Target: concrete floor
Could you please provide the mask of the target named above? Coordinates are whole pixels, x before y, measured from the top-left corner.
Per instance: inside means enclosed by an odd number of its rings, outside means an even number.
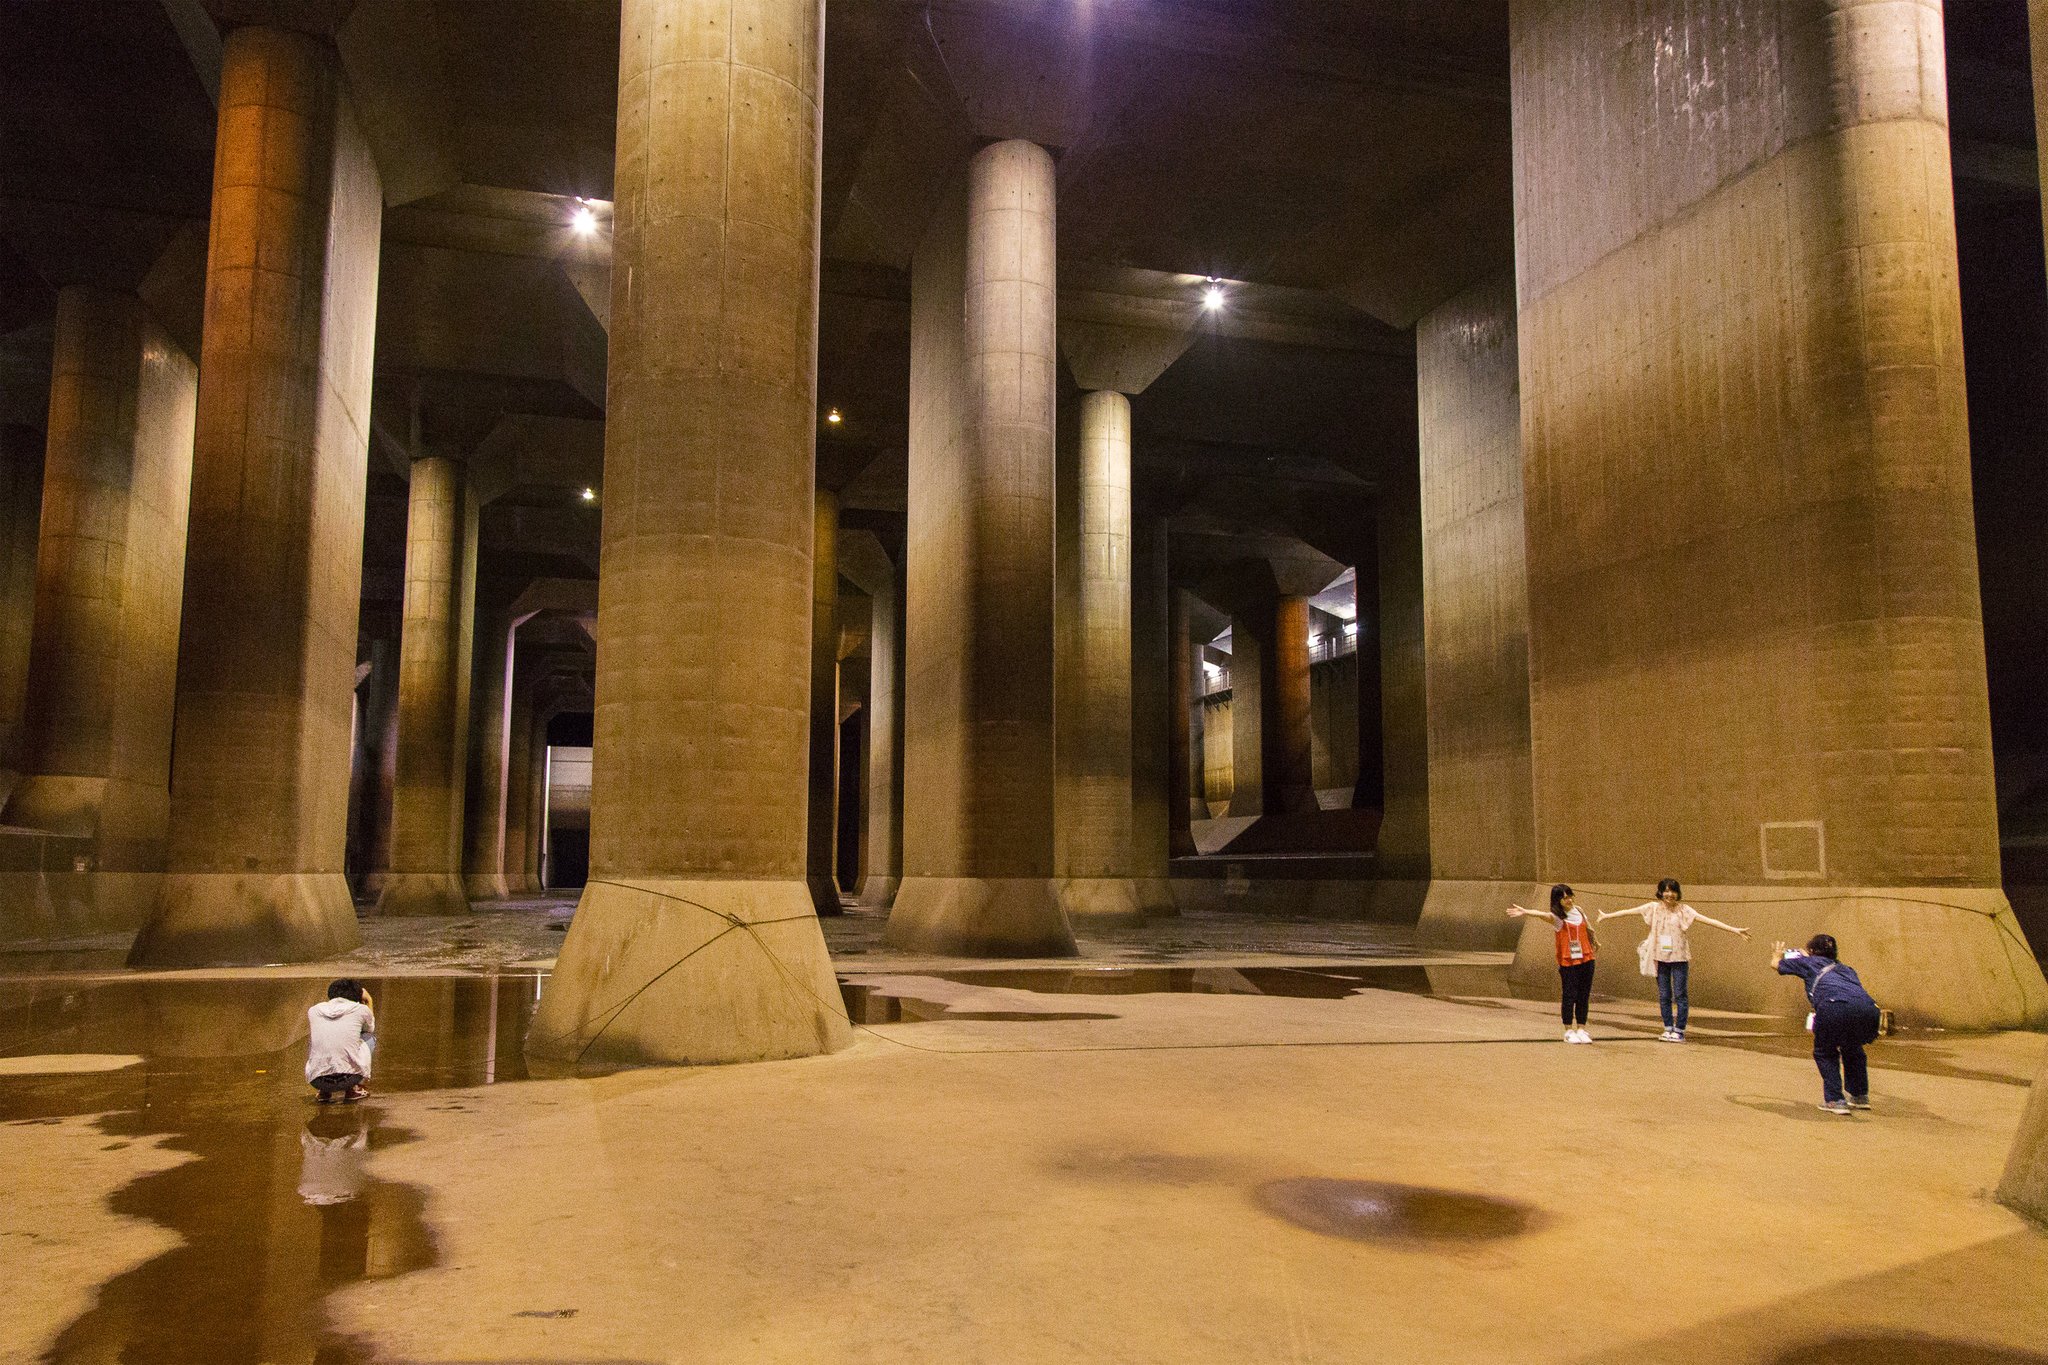
[[[856,1021],[858,1045],[832,1058],[734,1068],[535,1078],[519,1049],[544,972],[548,906],[471,917],[474,929],[370,921],[357,972],[375,979],[383,1031],[374,1099],[350,1111],[314,1107],[301,1083],[303,1008],[334,969],[138,974],[0,966],[0,1239],[14,1292],[0,1298],[0,1361],[1297,1361],[2048,1362],[2048,1236],[1988,1199],[2045,1042],[2038,1034],[1897,1036],[1874,1048],[1876,1110],[1844,1120],[1821,1113],[1804,1036],[1756,1016],[1696,1015],[1694,1044],[1662,1045],[1640,1004],[1595,1001],[1595,1047],[1560,1045],[1552,1001],[1513,998],[1499,957],[1425,958],[1385,927],[1182,921],[1093,946],[1082,965],[897,961],[857,916],[828,925]]]

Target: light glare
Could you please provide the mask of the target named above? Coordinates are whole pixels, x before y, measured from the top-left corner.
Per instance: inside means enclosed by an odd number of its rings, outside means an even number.
[[[571,227],[580,235],[591,235],[597,230],[597,221],[594,211],[586,205],[578,208],[572,218]]]
[[[1211,311],[1219,310],[1224,304],[1224,292],[1220,285],[1211,284],[1204,290],[1203,301],[1204,308]]]

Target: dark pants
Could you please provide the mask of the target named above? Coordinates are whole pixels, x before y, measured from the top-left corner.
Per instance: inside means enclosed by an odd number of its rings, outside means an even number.
[[[311,1083],[323,1099],[327,1099],[346,1094],[362,1083],[363,1076],[356,1073],[329,1073],[313,1079]]]
[[[1567,1028],[1586,1025],[1591,988],[1596,964],[1592,959],[1583,962],[1559,967],[1562,1000],[1561,1007],[1562,1022]]]
[[[1816,1008],[1813,1029],[1813,1054],[1821,1075],[1825,1102],[1834,1103],[1843,1100],[1845,1080],[1848,1095],[1862,1100],[1869,1092],[1865,1045],[1877,1039],[1879,1028],[1879,1013],[1875,1005],[1829,1002]]]
[[[1688,984],[1690,962],[1660,962],[1656,963],[1660,1013],[1664,1027],[1682,1033],[1686,1030],[1689,1012]]]

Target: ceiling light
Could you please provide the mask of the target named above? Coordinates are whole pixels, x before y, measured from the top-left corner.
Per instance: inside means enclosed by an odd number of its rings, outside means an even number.
[[[580,495],[581,500],[588,502],[594,502],[597,496],[594,488],[586,486],[581,490]]]
[[[1203,296],[1203,305],[1205,309],[1212,311],[1221,309],[1224,303],[1224,292],[1220,284],[1212,282],[1205,288]]]
[[[580,235],[591,235],[597,231],[597,219],[593,210],[586,204],[577,209],[571,220],[572,229]]]
[[[841,412],[838,408],[834,407],[827,410],[825,417],[826,423],[835,425],[840,424],[843,420],[843,416]]]

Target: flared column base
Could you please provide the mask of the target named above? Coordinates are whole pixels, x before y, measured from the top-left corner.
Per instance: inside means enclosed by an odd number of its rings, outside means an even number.
[[[891,947],[946,955],[1012,957],[1063,957],[1079,955],[1073,934],[1061,904],[1058,881],[1041,878],[957,878],[907,877],[901,882],[885,933],[885,942]]]
[[[1060,905],[1072,927],[1084,933],[1091,928],[1133,927],[1142,924],[1145,918],[1136,882],[1129,878],[1068,878],[1057,883]]]
[[[720,1064],[813,1056],[847,1047],[853,1038],[808,890],[804,881],[619,880],[594,880],[586,886],[528,1035],[527,1055],[552,1062],[610,1064]]]
[[[340,872],[317,873],[168,873],[163,876],[155,909],[139,933],[126,960],[130,966],[175,968],[317,961],[354,950],[361,942],[355,911],[345,879]]]
[[[470,900],[461,877],[452,873],[412,873],[395,871],[387,874],[376,905],[376,913],[381,916],[463,916],[470,913]]]
[[[1686,887],[1686,901],[1707,915],[1751,930],[1747,940],[1701,925],[1692,930],[1689,998],[1694,1006],[1790,1017],[1803,1016],[1809,1006],[1796,980],[1778,975],[1767,958],[1773,940],[1800,947],[1817,932],[1835,936],[1842,962],[1855,968],[1870,993],[1901,1025],[1974,1030],[2039,1028],[2048,1023],[2048,984],[2002,890],[1949,887],[1859,888],[1701,885]],[[1612,919],[1600,927],[1595,994],[1654,999],[1656,980],[1639,974],[1636,949],[1646,930],[1636,919]],[[1556,987],[1554,935],[1540,919],[1523,919],[1511,976],[1519,985]],[[1579,904],[1595,910],[1623,908],[1648,899],[1649,886],[1574,883]]]

